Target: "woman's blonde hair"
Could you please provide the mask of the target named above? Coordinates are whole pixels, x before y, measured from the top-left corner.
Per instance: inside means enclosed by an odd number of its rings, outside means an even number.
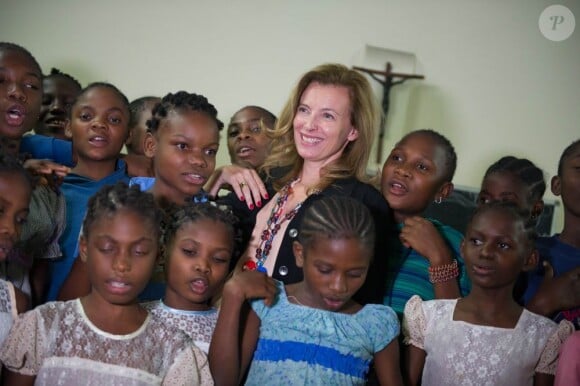
[[[271,171],[276,168],[291,168],[285,175],[274,181],[274,188],[278,190],[299,175],[303,165],[303,160],[298,153],[294,142],[293,131],[293,120],[303,93],[311,83],[318,83],[323,85],[342,86],[348,88],[350,99],[351,123],[358,132],[358,138],[348,143],[340,157],[335,161],[325,166],[321,172],[321,179],[318,185],[310,188],[315,189],[324,189],[334,181],[341,178],[355,177],[362,181],[368,181],[366,169],[373,140],[380,121],[380,111],[378,107],[368,80],[361,74],[341,64],[323,64],[304,74],[292,92],[278,119],[276,126],[267,132],[272,139],[272,150],[261,169],[271,178]]]

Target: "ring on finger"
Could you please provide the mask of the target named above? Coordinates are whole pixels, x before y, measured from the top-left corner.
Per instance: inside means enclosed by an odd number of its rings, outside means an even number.
[[[248,184],[245,182],[240,182],[239,184],[240,188],[242,188]]]

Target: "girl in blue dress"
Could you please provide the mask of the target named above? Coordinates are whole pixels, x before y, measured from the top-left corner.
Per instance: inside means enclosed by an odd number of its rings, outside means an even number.
[[[364,283],[373,254],[375,231],[370,211],[359,202],[345,196],[320,197],[308,206],[293,248],[297,266],[303,269],[303,281],[287,286],[258,271],[245,271],[234,275],[224,286],[220,312],[209,352],[211,370],[217,385],[234,385],[242,382],[248,369],[246,384],[361,385],[365,382],[370,363],[374,360],[377,375],[381,384],[397,385],[402,384],[399,366],[399,349],[398,344],[399,324],[396,314],[390,307],[382,305],[360,305],[351,298]],[[252,307],[245,307],[247,299]]]

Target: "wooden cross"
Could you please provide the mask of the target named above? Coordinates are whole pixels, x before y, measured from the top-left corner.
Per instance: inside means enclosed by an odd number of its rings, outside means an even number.
[[[353,69],[369,74],[374,79],[380,83],[383,87],[382,107],[383,111],[383,115],[379,132],[378,139],[379,140],[378,144],[376,162],[378,164],[382,163],[383,143],[385,132],[385,125],[389,107],[389,94],[392,87],[402,83],[408,79],[424,79],[424,75],[406,74],[396,73],[392,72],[392,66],[390,62],[386,62],[386,71],[375,70],[354,66]],[[384,80],[380,79],[377,75],[383,76]]]

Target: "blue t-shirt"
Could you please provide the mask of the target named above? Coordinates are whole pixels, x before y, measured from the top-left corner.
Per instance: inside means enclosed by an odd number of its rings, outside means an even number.
[[[35,135],[26,135],[22,137],[20,145],[20,153],[24,154],[28,154],[35,159],[48,159],[60,164],[71,167],[74,166],[73,155],[72,142],[52,137],[34,134]]]
[[[70,172],[64,179],[61,190],[65,197],[66,203],[66,226],[60,240],[60,244],[63,254],[62,258],[50,263],[49,276],[49,287],[47,295],[47,301],[55,301],[59,292],[73,265],[78,249],[78,243],[80,231],[87,208],[89,198],[106,185],[112,185],[120,181],[128,182],[129,178],[126,173],[126,166],[124,160],[118,160],[115,171],[110,175],[98,181],[79,175]]]
[[[383,349],[399,335],[400,327],[397,317],[391,308],[383,305],[369,304],[354,314],[347,314],[303,306],[289,302],[282,282],[276,281],[279,292],[275,303],[271,307],[265,306],[263,300],[252,301],[252,307],[261,322],[258,341],[245,385],[266,385],[270,384],[291,385],[364,385],[369,366],[375,354]]]
[[[549,262],[553,268],[555,277],[559,276],[567,272],[580,266],[580,249],[574,247],[559,240],[559,235],[555,235],[550,237],[540,237],[536,242],[536,246],[540,255],[540,260],[537,269],[527,273],[527,286],[523,298],[525,305],[529,302],[535,294],[543,281],[544,274],[543,261]],[[571,321],[574,325],[576,330],[580,330],[580,307],[561,311],[552,316],[552,319],[557,322],[565,319]]]

